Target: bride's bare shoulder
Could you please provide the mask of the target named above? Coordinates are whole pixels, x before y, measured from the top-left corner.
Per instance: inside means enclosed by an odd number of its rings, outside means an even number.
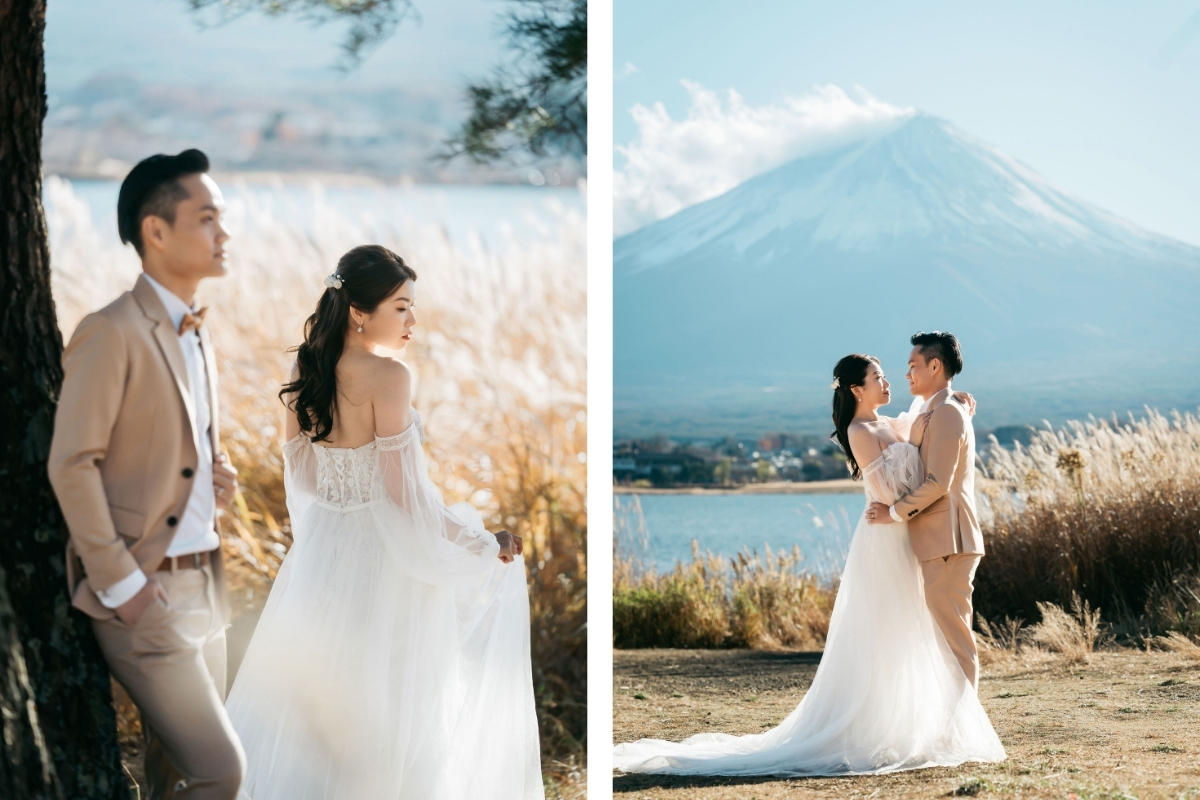
[[[386,356],[372,355],[374,360],[373,369],[382,383],[394,386],[399,383],[411,383],[411,370],[404,362],[398,359]]]
[[[865,466],[882,452],[883,447],[877,434],[866,421],[857,421],[851,423],[848,429],[848,436],[852,450],[861,466]]]
[[[393,358],[373,355],[370,369],[372,394],[376,401],[385,403],[400,402],[407,404],[411,398],[412,376],[410,368],[403,362]]]
[[[412,422],[411,402],[412,382],[411,371],[404,362],[388,357],[375,356],[378,360],[372,371],[374,376],[372,396],[372,402],[375,410],[376,434],[382,437],[393,436],[405,430]]]

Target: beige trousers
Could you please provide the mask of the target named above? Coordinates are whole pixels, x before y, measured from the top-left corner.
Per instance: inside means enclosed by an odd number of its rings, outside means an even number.
[[[934,619],[942,631],[952,651],[972,685],[977,687],[979,670],[977,649],[972,630],[972,606],[973,578],[982,557],[978,554],[961,553],[920,562],[924,578],[925,599]]]
[[[133,628],[116,619],[93,621],[94,630],[111,671],[139,708],[147,743],[145,767],[149,800],[236,800],[245,770],[245,755],[224,708],[226,688],[226,640],[210,566],[195,569],[179,569],[174,572],[161,571],[156,574],[170,600],[169,605],[155,598]]]

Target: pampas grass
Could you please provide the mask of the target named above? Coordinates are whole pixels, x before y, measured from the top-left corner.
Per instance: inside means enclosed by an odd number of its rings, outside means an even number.
[[[1149,409],[1141,418],[1071,422],[1059,430],[1038,430],[1029,445],[1006,450],[993,441],[981,457],[988,480],[981,482],[981,515],[988,519],[983,532],[988,552],[978,570],[975,587],[976,609],[991,619],[1003,616],[1033,618],[1045,602],[1070,608],[1076,595],[1086,604],[1104,609],[1115,634],[1137,642],[1173,629],[1200,635],[1200,421],[1193,413],[1164,415]]]
[[[1152,638],[1149,643],[1161,649],[1178,653],[1185,656],[1194,661],[1200,661],[1200,646],[1179,632],[1172,631],[1165,636]]]
[[[530,588],[534,677],[549,796],[582,796],[586,716],[585,633],[586,567],[586,325],[585,222],[581,214],[560,208],[547,211],[556,238],[487,249],[477,235],[455,244],[441,226],[394,223],[378,236],[378,220],[347,218],[325,204],[320,186],[313,186],[312,228],[306,231],[275,215],[261,193],[237,192],[230,199],[224,222],[230,231],[228,276],[203,282],[198,302],[211,308],[206,320],[219,356],[222,440],[239,472],[241,491],[222,523],[233,600],[242,607],[260,604],[291,542],[282,481],[282,407],[276,395],[292,361],[286,350],[301,341],[303,326],[340,254],[357,245],[373,241],[399,252],[417,269],[417,334],[402,355],[418,377],[413,401],[425,424],[431,476],[451,502],[465,499],[479,508],[492,529],[504,527],[524,537]],[[80,317],[130,288],[141,268],[134,252],[103,235],[68,182],[51,176],[46,182],[47,213],[51,235],[52,278],[61,329],[68,339]]]
[[[1078,595],[1072,595],[1072,613],[1068,614],[1063,608],[1052,603],[1037,602],[1043,620],[1031,628],[1027,634],[1030,641],[1060,654],[1070,663],[1088,663],[1102,636],[1099,609],[1092,610],[1086,601],[1080,602]]]
[[[1016,653],[1020,652],[1024,635],[1024,620],[1005,617],[1003,621],[992,625],[984,616],[976,613],[975,622],[978,631],[976,639],[981,651],[1003,652]]]

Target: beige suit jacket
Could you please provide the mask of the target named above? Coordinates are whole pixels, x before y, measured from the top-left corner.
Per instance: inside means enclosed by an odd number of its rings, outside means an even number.
[[[892,506],[899,516],[908,521],[911,544],[918,559],[924,561],[959,553],[984,555],[984,545],[976,511],[974,486],[975,438],[968,410],[951,397],[948,389],[931,397],[928,408],[933,413],[918,449],[926,472],[923,483]]]
[[[162,302],[146,278],[140,275],[133,289],[80,322],[64,353],[64,375],[47,470],[68,526],[67,577],[74,605],[96,619],[109,619],[116,614],[101,603],[95,591],[107,589],[139,568],[153,577],[172,540],[191,493],[199,449],[192,389],[179,337]],[[219,454],[217,368],[208,332],[201,327],[200,336],[210,391],[212,453]],[[227,622],[230,617],[220,547],[213,561],[219,605]]]

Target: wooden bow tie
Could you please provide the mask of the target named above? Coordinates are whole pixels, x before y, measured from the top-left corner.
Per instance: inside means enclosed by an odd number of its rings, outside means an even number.
[[[180,324],[178,333],[181,337],[190,330],[194,329],[198,331],[202,327],[203,321],[209,307],[202,307],[194,314],[186,313],[182,319]]]

